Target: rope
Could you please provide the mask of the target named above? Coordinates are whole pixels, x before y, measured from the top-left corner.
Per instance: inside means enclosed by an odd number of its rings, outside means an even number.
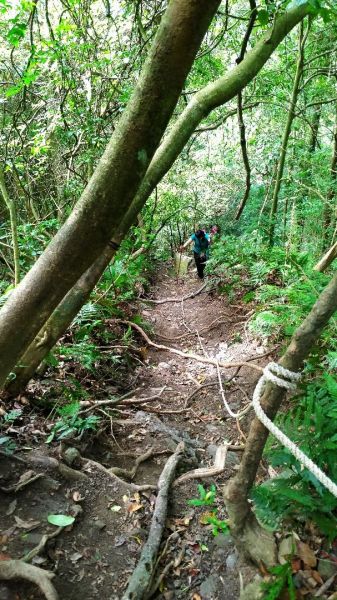
[[[234,413],[231,409],[226,400],[222,384],[219,363],[216,363],[220,390],[224,406],[230,416],[236,419],[240,419],[252,406],[256,415],[259,420],[268,430],[284,447],[288,449],[295,458],[316,477],[318,481],[337,498],[337,485],[293,442],[268,418],[261,406],[260,402],[265,384],[268,381],[279,387],[292,391],[296,390],[297,384],[301,378],[301,374],[293,372],[274,362],[269,363],[264,369],[262,377],[259,380],[254,391],[252,402],[239,413]]]
[[[320,483],[332,493],[337,498],[337,486],[328,476],[277,427],[267,416],[260,405],[260,401],[265,383],[269,381],[278,386],[292,391],[296,389],[297,383],[301,379],[301,374],[290,371],[276,363],[269,363],[265,368],[262,376],[259,380],[254,391],[252,405],[255,411],[257,417],[268,430],[284,447],[288,449],[295,458],[317,478]]]

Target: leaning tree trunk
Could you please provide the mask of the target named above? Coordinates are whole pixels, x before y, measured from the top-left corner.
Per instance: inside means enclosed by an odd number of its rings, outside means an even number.
[[[0,313],[0,381],[1,385],[54,309],[79,278],[101,254],[128,209],[164,132],[203,37],[221,0],[171,0],[164,15],[135,91],[91,179],[71,215],[18,287],[13,292]]]
[[[201,120],[214,108],[226,102],[233,97],[248,84],[263,66],[278,45],[295,25],[308,14],[309,6],[308,2],[287,12],[279,17],[275,23],[273,28],[247,55],[240,65],[227,75],[210,84],[197,93],[182,114],[154,156],[147,171],[144,179],[125,218],[118,229],[127,231],[129,227],[128,223],[133,223],[136,216],[157,184],[167,172]],[[50,313],[46,313],[45,322],[48,318]],[[0,383],[2,374],[0,369]]]
[[[335,242],[332,246],[324,255],[318,262],[314,267],[314,271],[315,270],[319,272],[324,272],[337,256],[337,242]]]
[[[234,477],[227,486],[224,493],[231,526],[231,530],[242,550],[257,562],[262,557],[257,555],[256,543],[252,542],[251,530],[256,537],[258,526],[252,513],[248,498],[252,486],[254,482],[268,435],[268,431],[256,417],[252,422],[238,473]],[[337,309],[337,273],[319,297],[309,314],[295,333],[284,355],[279,363],[291,371],[298,371],[302,369],[304,360],[308,357],[312,347],[333,314]],[[270,419],[274,418],[286,394],[286,390],[278,387],[271,383],[267,383],[261,400],[262,408]]]
[[[277,170],[273,194],[270,218],[269,235],[269,244],[272,245],[274,240],[274,233],[277,216],[278,202],[284,170],[290,134],[295,115],[295,111],[300,88],[300,84],[303,72],[304,60],[304,48],[308,33],[309,27],[305,36],[303,36],[303,21],[300,26],[299,47],[298,56],[292,93],[286,124],[283,134],[278,165]]]

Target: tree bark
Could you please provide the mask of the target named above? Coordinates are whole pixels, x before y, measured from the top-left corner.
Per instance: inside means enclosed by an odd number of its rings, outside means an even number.
[[[92,177],[70,217],[21,283],[13,292],[0,313],[0,384],[1,386],[25,350],[63,297],[103,251],[110,238],[119,228],[120,223],[129,207],[164,132],[203,37],[221,0],[171,0],[164,15],[135,91]]]
[[[295,117],[295,111],[300,88],[300,84],[303,72],[304,60],[304,48],[308,32],[303,37],[303,21],[300,26],[299,47],[298,56],[292,93],[286,124],[283,134],[280,153],[275,182],[272,200],[269,231],[269,244],[272,245],[274,241],[275,224],[276,224],[279,195],[283,176],[289,139],[293,122]]]
[[[254,481],[268,435],[268,431],[256,417],[252,422],[238,473],[229,483],[225,490],[225,500],[231,523],[231,529],[236,537],[245,539],[244,531],[253,523],[253,517],[248,500],[249,493]],[[312,347],[333,314],[337,309],[337,273],[319,297],[309,314],[295,333],[284,355],[279,362],[286,368],[296,372],[303,368],[303,362],[308,356]],[[267,383],[261,401],[263,409],[270,419],[274,418],[286,394],[286,390],[275,386],[271,383]],[[254,548],[249,549],[254,555]]]

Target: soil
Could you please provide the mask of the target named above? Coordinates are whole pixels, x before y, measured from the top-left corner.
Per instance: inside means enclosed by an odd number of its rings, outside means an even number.
[[[180,439],[187,440],[188,453],[177,474],[202,466],[212,466],[217,446],[226,443],[244,445],[246,430],[252,415],[248,413],[239,423],[229,418],[223,406],[217,383],[217,368],[146,346],[143,339],[143,359],[133,374],[137,381],[134,397],[141,398],[160,394],[159,398],[140,407],[129,405],[112,414],[106,430],[84,435],[80,440],[66,440],[65,444],[44,444],[42,429],[30,424],[30,447],[22,448],[18,455],[25,463],[12,456],[0,455],[1,466],[0,485],[2,489],[15,485],[23,474],[28,478],[40,473],[41,477],[16,492],[1,490],[0,539],[0,558],[20,558],[38,544],[42,535],[56,529],[46,521],[49,514],[75,515],[74,524],[61,530],[31,562],[55,572],[54,584],[62,600],[87,599],[113,600],[121,598],[129,577],[137,563],[150,526],[156,498],[156,483],[166,461]],[[217,519],[226,520],[222,498],[222,487],[234,472],[240,460],[240,451],[228,451],[225,471],[214,478],[187,481],[171,489],[169,511],[162,547],[154,581],[158,584],[152,597],[167,599],[237,600],[242,582],[251,579],[256,571],[240,561],[230,536],[223,533],[213,534],[213,526],[206,522],[205,513],[217,509]],[[157,304],[142,300],[139,311],[149,326],[148,335],[158,343],[225,361],[242,361],[255,357],[254,364],[264,365],[266,348],[250,337],[245,328],[247,308],[230,305],[226,298],[206,289],[186,301]],[[138,492],[125,482],[89,463],[85,466],[74,463],[71,470],[60,472],[58,466],[67,447],[77,447],[83,456],[109,467],[133,468],[136,458],[153,448],[154,456],[140,465],[133,482],[139,485],[153,485],[153,490]],[[222,370],[227,400],[234,411],[241,410],[250,399],[259,374],[256,369],[244,368]],[[159,299],[183,297],[199,289],[201,284],[194,273],[179,281],[166,270],[153,288],[153,297]],[[35,586],[17,582],[1,582],[0,600],[38,600],[44,597]],[[215,507],[194,507],[187,502],[198,497],[197,484],[216,487]],[[183,339],[165,339],[184,335]]]

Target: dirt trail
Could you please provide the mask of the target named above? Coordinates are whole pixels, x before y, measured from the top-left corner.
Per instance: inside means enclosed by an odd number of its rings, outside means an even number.
[[[85,479],[72,481],[70,473],[61,475],[55,468],[60,449],[54,448],[54,467],[48,461],[51,451],[45,446],[32,452],[35,458],[34,472],[43,472],[43,477],[15,494],[1,492],[1,515],[0,557],[19,558],[38,543],[43,533],[53,530],[46,524],[46,516],[51,513],[76,514],[76,524],[52,540],[46,552],[36,559],[34,563],[56,571],[54,583],[62,600],[77,598],[109,600],[120,599],[138,558],[143,542],[147,535],[155,501],[155,486],[166,459],[180,439],[185,439],[190,450],[188,460],[183,466],[183,471],[212,465],[217,448],[222,443],[243,444],[245,431],[251,418],[250,412],[238,425],[225,414],[218,389],[216,368],[151,348],[144,348],[145,362],[136,367],[137,387],[136,398],[149,397],[161,391],[160,398],[141,407],[127,407],[111,421],[111,430],[96,437],[94,444],[86,448],[85,455],[107,467],[131,468],[137,458],[152,447],[156,456],[141,464],[133,481],[138,484],[153,484],[154,490],[138,494],[128,484],[113,478],[93,465],[87,466]],[[217,488],[216,504],[219,518],[225,518],[220,489],[237,467],[241,452],[228,451],[225,472],[212,479],[186,481],[172,490],[164,547],[156,576],[158,587],[152,598],[207,600],[238,600],[241,574],[245,580],[250,574],[249,568],[240,564],[230,536],[212,534],[212,525],[205,524],[202,515],[208,509],[189,506],[188,500],[197,496],[197,484],[201,483],[208,488],[213,482]],[[245,315],[241,306],[229,306],[227,300],[206,291],[183,302],[158,304],[142,303],[142,318],[151,325],[150,337],[159,343],[226,361],[240,361],[264,354],[266,350],[244,332]],[[233,411],[242,408],[250,398],[259,373],[245,366],[224,389]],[[181,282],[164,272],[153,290],[154,298],[182,297],[198,289],[200,284],[193,274]],[[0,583],[0,600],[30,600],[44,598],[35,588],[19,583]],[[2,468],[1,487],[8,487],[31,467],[1,456]],[[222,376],[228,379],[234,375],[235,369],[229,369]],[[194,334],[196,329],[203,332],[198,336]]]

